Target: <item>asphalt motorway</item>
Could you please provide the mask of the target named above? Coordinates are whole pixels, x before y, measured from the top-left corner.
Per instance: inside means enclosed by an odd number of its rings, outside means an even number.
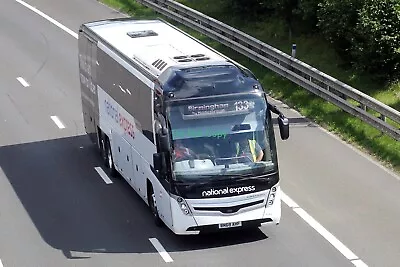
[[[400,230],[398,226],[400,219],[400,179],[321,129],[309,123],[297,113],[282,106],[293,123],[290,140],[282,142],[277,134],[283,191],[325,228],[325,232],[297,209],[287,205],[288,197],[282,205],[282,221],[279,226],[250,232],[182,237],[175,236],[165,228],[157,228],[152,223],[150,213],[143,202],[125,182],[113,179],[113,183],[106,184],[94,168],[102,165],[96,152],[84,135],[81,111],[76,38],[27,7],[26,3],[38,9],[76,33],[80,24],[86,21],[124,16],[93,0],[31,0],[24,2],[13,0],[2,0],[0,11],[0,267],[47,266],[296,266],[362,266],[358,258],[369,266],[398,266]],[[331,233],[357,256],[353,263],[340,252],[346,251],[344,246],[322,236]],[[167,262],[148,239],[156,238],[174,261]]]

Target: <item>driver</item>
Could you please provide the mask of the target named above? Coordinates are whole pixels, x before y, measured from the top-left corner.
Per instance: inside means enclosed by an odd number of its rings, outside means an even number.
[[[182,140],[178,139],[179,140],[175,140],[174,145],[174,160],[177,161],[188,160],[193,159],[196,157],[196,153],[192,150],[184,146]]]
[[[236,157],[245,156],[246,156],[254,162],[258,162],[262,160],[264,153],[262,149],[258,143],[254,140],[249,140],[246,138],[244,138],[239,141],[235,143],[236,147]]]

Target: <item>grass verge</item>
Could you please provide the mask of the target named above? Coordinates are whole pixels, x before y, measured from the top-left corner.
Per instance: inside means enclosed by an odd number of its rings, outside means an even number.
[[[337,135],[343,140],[355,146],[379,160],[385,165],[400,174],[400,142],[380,133],[379,131],[302,88],[285,79],[259,64],[205,36],[200,34],[165,17],[138,3],[134,0],[100,0],[101,2],[136,18],[150,18],[161,17],[235,60],[251,69],[260,80],[264,87],[271,92],[271,96],[284,102],[321,126]],[[217,1],[213,0],[181,0],[180,2],[245,32],[289,54],[292,42],[297,43],[297,58],[346,83],[356,88],[386,104],[398,110],[400,109],[400,82],[389,84],[380,84],[374,81],[371,77],[355,72],[350,68],[346,68],[331,46],[320,37],[312,34],[294,34],[288,39],[286,26],[279,19],[269,18],[258,22],[247,21],[243,24],[243,19],[238,19],[224,11],[224,0]]]

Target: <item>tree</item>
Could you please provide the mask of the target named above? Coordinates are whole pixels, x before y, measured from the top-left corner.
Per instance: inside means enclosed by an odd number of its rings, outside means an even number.
[[[308,31],[315,28],[317,20],[316,13],[320,0],[264,0],[264,5],[269,9],[273,10],[278,17],[283,18],[286,22],[288,26],[289,30],[289,40],[292,34],[294,24],[300,23],[301,30]]]
[[[359,20],[357,24],[356,30],[359,34],[352,52],[357,61],[357,67],[379,75],[380,77],[384,77],[389,79],[400,78],[400,0],[367,0],[359,13]]]
[[[300,0],[298,6],[298,12],[300,16],[300,17],[306,24],[309,30],[310,29],[315,29],[317,25],[318,20],[317,16],[318,6],[321,1],[322,0]]]
[[[265,0],[228,0],[225,4],[226,8],[237,14],[239,17],[244,18],[253,18],[258,15],[262,14],[267,11],[265,6],[264,4]]]
[[[333,44],[341,56],[347,56],[351,55],[352,46],[357,35],[356,25],[359,20],[359,11],[363,4],[367,0],[322,0],[319,6],[317,13],[318,22],[317,25],[324,37]]]

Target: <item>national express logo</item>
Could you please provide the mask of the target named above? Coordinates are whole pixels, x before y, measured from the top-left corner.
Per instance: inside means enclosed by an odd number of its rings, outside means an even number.
[[[111,103],[106,100],[104,100],[104,101],[106,112],[124,131],[127,134],[133,138],[135,137],[134,128],[133,124],[124,116],[119,112],[117,110]]]
[[[247,192],[251,192],[255,191],[255,186],[246,186],[242,187],[230,188],[228,187],[220,189],[212,189],[203,191],[202,194],[203,197],[216,196],[229,194],[233,194],[235,193],[239,195],[239,194]]]

